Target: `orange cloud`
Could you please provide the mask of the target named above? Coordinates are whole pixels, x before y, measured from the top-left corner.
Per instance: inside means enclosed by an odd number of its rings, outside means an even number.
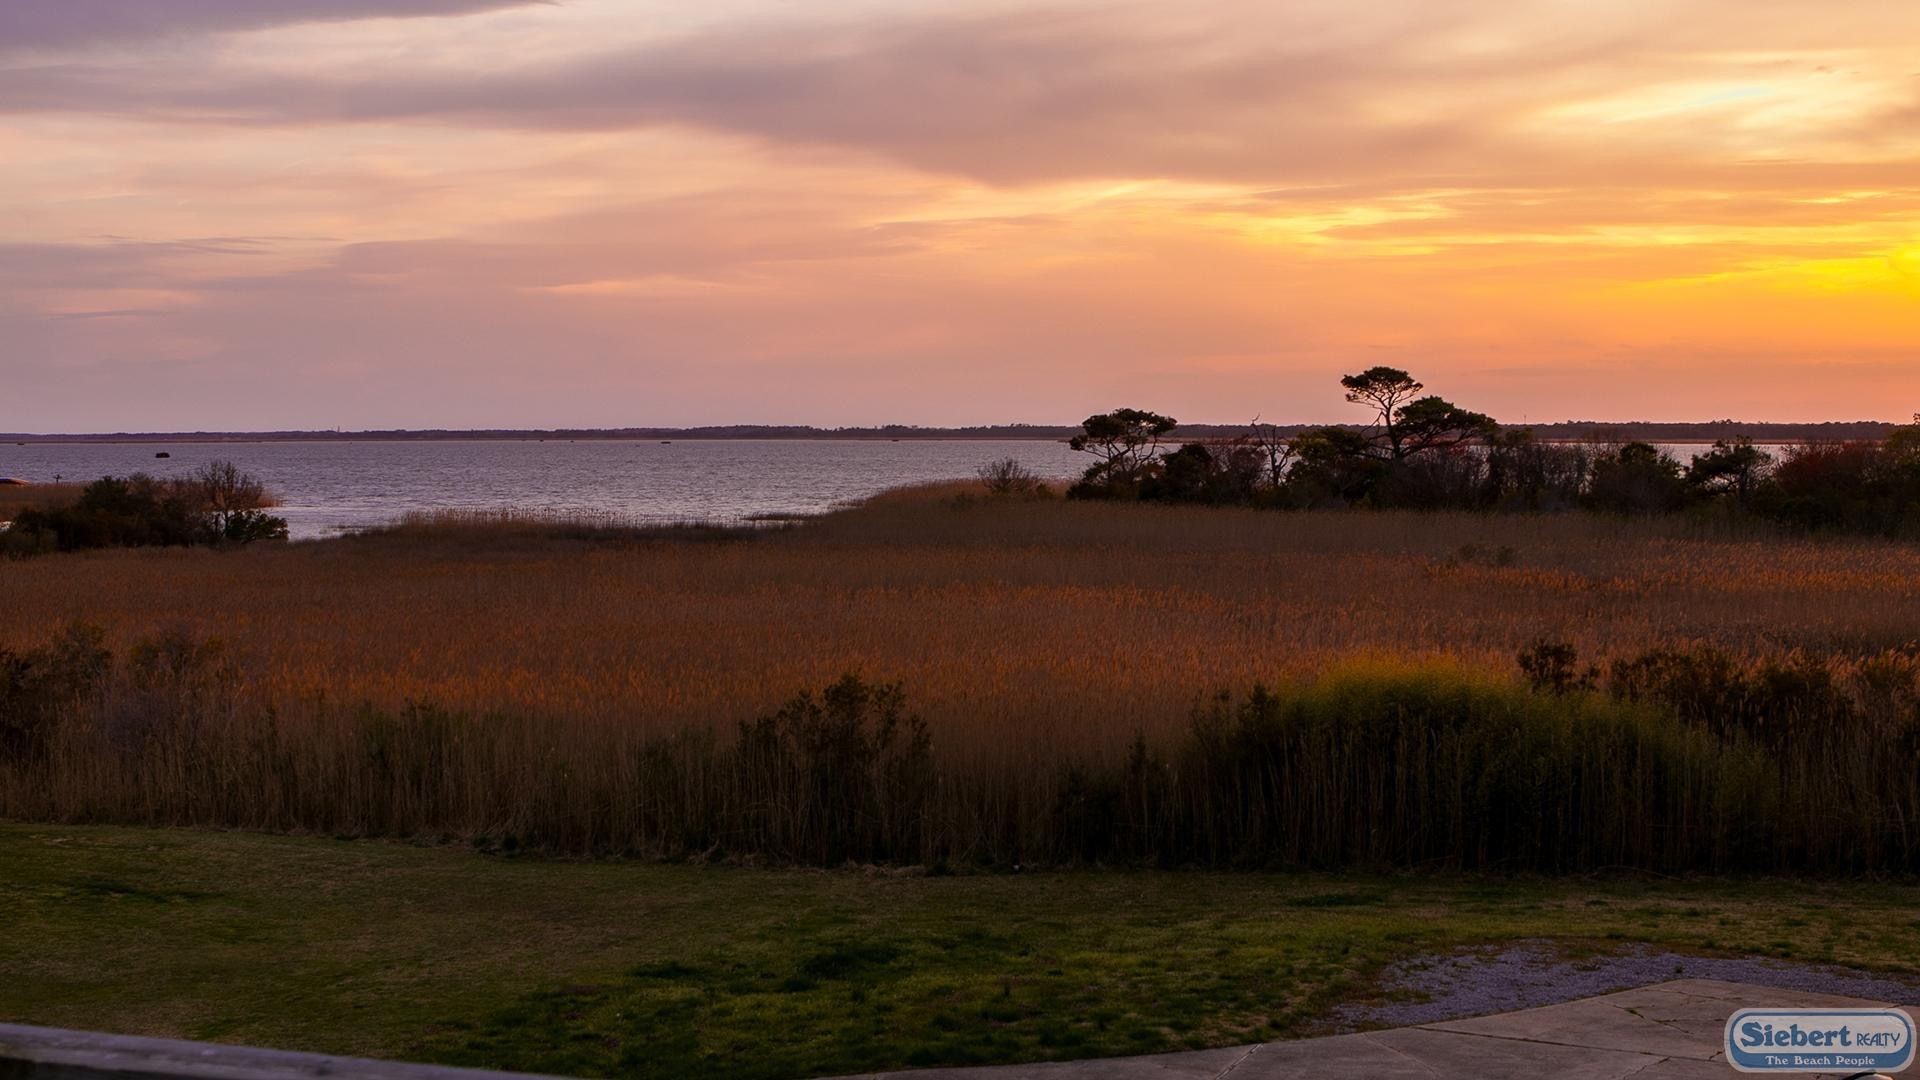
[[[1913,72],[1920,8],[1868,0],[1840,20],[1812,1],[1534,4],[1389,0],[1357,12],[1328,0],[1190,5],[997,3],[964,16],[842,2],[793,13],[746,0],[667,26],[639,23],[605,0],[558,5],[449,1],[382,10],[424,17],[338,22],[371,8],[205,5],[161,47],[132,36],[139,4],[72,5],[32,31],[30,54],[0,54],[0,206],[0,328],[12,368],[0,428],[1058,419],[1124,399],[1198,418],[1328,419],[1343,414],[1330,382],[1342,369],[1395,362],[1471,405],[1514,418],[1759,415],[1804,419],[1907,414],[1920,388],[1920,87]]]

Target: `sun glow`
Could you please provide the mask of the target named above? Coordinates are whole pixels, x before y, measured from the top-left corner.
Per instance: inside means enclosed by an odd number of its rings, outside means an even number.
[[[1681,18],[1665,5],[1491,5],[1443,16],[1417,0],[1383,0],[1360,18],[1329,21],[1332,0],[1212,1],[1175,12],[1102,0],[998,0],[962,16],[936,6],[837,0],[807,10],[749,0],[645,18],[632,3],[394,0],[389,18],[345,19],[317,0],[204,7],[162,42],[103,7],[52,8],[0,56],[0,332],[32,371],[0,400],[0,428],[219,426],[236,410],[267,426],[611,424],[767,420],[969,422],[1084,415],[1089,395],[1139,399],[1187,416],[1239,416],[1248,400],[1303,401],[1327,369],[1365,360],[1415,368],[1494,411],[1543,416],[1719,415],[1717,365],[1766,356],[1756,409],[1804,417],[1802,372],[1821,371],[1822,408],[1850,418],[1919,392],[1920,188],[1912,64],[1920,7],[1868,4],[1837,22],[1826,5],[1702,0]],[[1832,377],[1838,353],[1881,365],[1870,380]],[[300,393],[265,395],[273,374],[299,382]]]

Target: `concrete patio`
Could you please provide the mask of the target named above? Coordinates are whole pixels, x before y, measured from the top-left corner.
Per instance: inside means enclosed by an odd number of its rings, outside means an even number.
[[[1725,1022],[1734,1011],[1751,1007],[1879,1007],[1902,1004],[1703,979],[1687,979],[1520,1011],[1371,1032],[1147,1057],[1019,1066],[987,1067],[876,1074],[883,1077],[949,1080],[1061,1080],[1096,1077],[1123,1080],[1507,1080],[1550,1078],[1557,1080],[1687,1080],[1736,1076],[1720,1052]]]

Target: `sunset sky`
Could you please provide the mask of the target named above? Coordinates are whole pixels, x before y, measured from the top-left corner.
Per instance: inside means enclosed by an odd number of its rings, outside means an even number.
[[[1354,420],[1337,376],[1381,362],[1411,369],[1438,392],[1509,422],[1575,419],[1902,419],[1920,409],[1920,4],[1912,0],[1197,0],[1191,3],[715,0],[0,0],[0,431],[677,424],[1072,422],[1092,411],[1137,404],[1200,422]]]

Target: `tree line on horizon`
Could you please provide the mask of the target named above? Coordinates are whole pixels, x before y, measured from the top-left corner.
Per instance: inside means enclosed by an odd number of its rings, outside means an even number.
[[[0,433],[0,441],[19,445],[178,441],[203,443],[305,441],[375,442],[492,441],[773,440],[1064,440],[1081,430],[1077,425],[1018,423],[948,426],[895,423],[831,427],[797,424],[735,424],[680,427],[421,429],[123,432],[79,434]],[[1795,422],[1747,421],[1725,418],[1706,421],[1628,421],[1566,420],[1531,424],[1537,438],[1553,441],[1600,441],[1703,442],[1743,435],[1774,443],[1798,440],[1880,440],[1895,426],[1871,420]],[[1183,423],[1177,433],[1187,439],[1231,438],[1244,429],[1244,424]],[[1293,435],[1322,426],[1345,427],[1353,425],[1269,424],[1276,433]]]
[[[1630,515],[1697,511],[1712,507],[1804,528],[1906,535],[1920,534],[1920,415],[1876,440],[1807,440],[1770,454],[1744,436],[1722,438],[1687,464],[1649,442],[1566,443],[1543,440],[1532,427],[1511,427],[1432,393],[1404,369],[1378,366],[1340,378],[1346,400],[1373,410],[1369,423],[1288,430],[1256,422],[1236,437],[1185,441],[1166,449],[1178,425],[1172,416],[1128,407],[1089,417],[1068,445],[1096,459],[1066,492],[1069,498],[1309,509],[1360,507],[1391,509],[1550,512],[1583,509]],[[1032,490],[1033,482],[1001,468],[985,479],[994,491]]]

